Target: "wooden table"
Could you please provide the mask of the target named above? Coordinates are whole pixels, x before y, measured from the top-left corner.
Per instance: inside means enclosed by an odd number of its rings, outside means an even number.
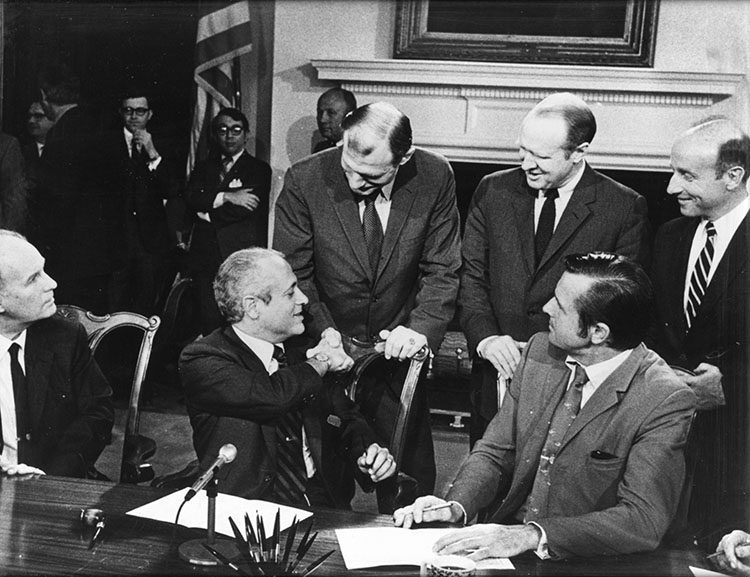
[[[167,492],[152,488],[82,480],[47,477],[24,479],[0,477],[0,575],[118,575],[131,574],[154,575],[179,575],[192,574],[215,575],[236,574],[227,568],[205,568],[191,565],[179,559],[175,548],[185,540],[204,536],[205,532],[179,527],[172,542],[172,525],[125,515],[127,511],[163,496]],[[514,558],[515,572],[497,572],[502,575],[639,575],[648,576],[661,575],[690,576],[689,565],[704,566],[699,553],[684,551],[659,551],[653,553],[606,558],[557,562],[537,560],[533,553]],[[370,526],[391,526],[390,516],[321,509],[315,511],[315,527],[320,533],[305,559],[309,562],[330,549],[337,550],[314,575],[418,575],[418,568],[387,568],[346,572],[335,534],[335,528]],[[88,507],[100,508],[107,514],[107,522],[102,541],[92,550],[87,549],[88,539],[81,531],[80,510]]]

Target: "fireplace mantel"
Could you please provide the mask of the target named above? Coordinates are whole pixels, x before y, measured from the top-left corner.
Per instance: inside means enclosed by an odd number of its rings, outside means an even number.
[[[389,99],[412,119],[415,144],[441,152],[453,161],[471,162],[518,163],[517,132],[523,117],[536,102],[555,91],[572,91],[589,102],[596,114],[599,130],[588,154],[596,167],[635,170],[667,170],[669,163],[669,150],[674,137],[697,119],[709,113],[712,106],[734,95],[745,78],[743,74],[667,72],[641,68],[629,68],[439,61],[393,60],[312,60],[320,79],[334,81],[355,93],[361,103]]]

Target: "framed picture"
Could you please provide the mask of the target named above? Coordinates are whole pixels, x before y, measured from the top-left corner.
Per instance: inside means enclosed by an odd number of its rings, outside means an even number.
[[[653,65],[658,0],[398,0],[394,58],[414,59],[488,61],[503,62],[646,67]]]

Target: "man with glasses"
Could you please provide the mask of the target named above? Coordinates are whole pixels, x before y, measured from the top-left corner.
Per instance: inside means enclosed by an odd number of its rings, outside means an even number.
[[[244,149],[250,137],[248,120],[242,112],[233,108],[223,108],[212,121],[211,128],[214,147],[206,160],[196,165],[187,186],[186,201],[192,216],[193,225],[190,243],[189,262],[200,309],[201,329],[204,336],[223,323],[213,295],[212,283],[221,262],[236,250],[256,246],[268,246],[268,214],[271,171],[269,164],[255,158]]]
[[[108,187],[117,190],[119,203],[118,236],[122,241],[123,265],[113,273],[109,288],[109,306],[112,311],[127,310],[147,315],[156,314],[158,294],[164,283],[164,258],[171,244],[164,202],[177,196],[177,182],[172,164],[160,152],[167,147],[162,144],[157,147],[148,125],[153,115],[145,90],[134,88],[127,91],[121,101],[119,111],[122,127],[110,134],[105,142],[108,167],[105,172]]]

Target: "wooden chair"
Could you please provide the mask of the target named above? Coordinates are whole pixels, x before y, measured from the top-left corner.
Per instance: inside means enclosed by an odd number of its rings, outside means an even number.
[[[401,469],[403,453],[411,411],[412,403],[423,365],[429,357],[429,349],[426,345],[411,359],[403,385],[396,419],[388,448],[394,459],[398,468]],[[348,349],[355,363],[349,374],[348,389],[350,399],[356,402],[362,376],[375,361],[384,358],[384,354],[374,350],[374,343],[363,343],[354,339],[345,339],[349,345]],[[379,509],[381,513],[392,513],[395,509],[412,503],[416,497],[417,491],[417,483],[415,479],[399,471],[395,491],[390,495],[379,498]]]
[[[142,330],[143,334],[135,367],[127,414],[120,477],[120,482],[133,484],[151,480],[154,476],[153,466],[143,461],[154,455],[157,446],[154,440],[139,434],[140,409],[139,405],[141,390],[148,366],[155,335],[161,322],[157,315],[147,318],[137,313],[119,312],[99,316],[73,305],[58,305],[58,312],[65,317],[80,322],[87,332],[89,346],[93,355],[104,337],[116,329],[123,327],[130,327]]]

